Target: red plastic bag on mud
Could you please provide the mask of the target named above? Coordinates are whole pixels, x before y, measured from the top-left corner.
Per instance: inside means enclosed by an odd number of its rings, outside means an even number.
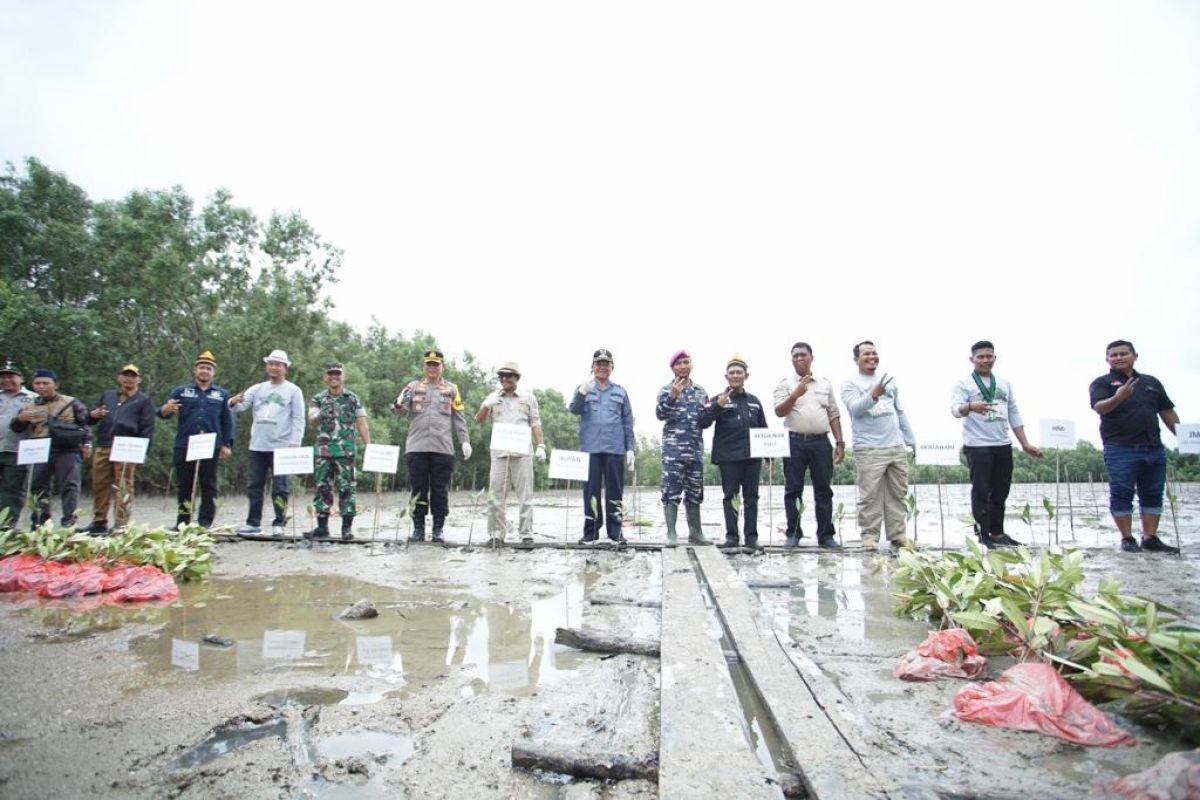
[[[948,677],[969,678],[978,676],[986,666],[986,658],[978,653],[976,643],[966,630],[957,628],[933,632],[914,650],[904,655],[893,669],[893,675],[899,679],[913,681],[930,681]]]
[[[1022,663],[1009,668],[995,681],[963,687],[956,695],[953,702],[955,713],[959,719],[1008,728],[1041,732],[1083,745],[1094,746],[1110,746],[1122,743],[1133,744],[1133,737],[1119,728],[1102,712],[1082,697],[1050,665],[1041,663]]]
[[[36,591],[40,596],[57,598],[66,597],[76,597],[97,594],[105,590],[108,583],[108,574],[105,569],[94,562],[79,562],[75,563],[47,565],[48,579],[38,585]]]
[[[1169,754],[1148,769],[1097,787],[1099,790],[1132,800],[1173,800],[1177,798],[1200,798],[1200,749]]]

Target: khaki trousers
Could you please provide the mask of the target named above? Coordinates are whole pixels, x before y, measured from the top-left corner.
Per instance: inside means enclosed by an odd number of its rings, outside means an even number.
[[[120,526],[127,522],[133,501],[134,478],[138,464],[109,461],[112,447],[95,447],[93,455],[92,473],[93,507],[93,521],[107,523],[109,509],[115,494],[116,502],[115,525]]]
[[[488,535],[503,540],[507,527],[505,506],[508,499],[515,499],[520,503],[519,520],[519,532],[521,536],[532,535],[533,523],[532,499],[533,489],[533,466],[530,456],[507,456],[492,455],[488,490],[492,493],[490,512],[488,516]]]
[[[863,536],[872,536],[878,539],[882,524],[890,541],[905,536],[906,512],[905,501],[908,485],[907,447],[877,448],[855,447],[853,451],[855,462],[858,491],[858,526]]]

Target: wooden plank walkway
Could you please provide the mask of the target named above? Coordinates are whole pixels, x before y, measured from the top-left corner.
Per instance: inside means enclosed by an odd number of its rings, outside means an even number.
[[[762,618],[745,582],[736,574],[724,556],[707,548],[696,548],[695,553],[725,621],[732,642],[798,762],[810,796],[822,798],[900,797],[905,795],[890,777],[870,767],[877,748],[862,732],[862,727],[841,710],[846,706],[833,700],[837,690],[812,662],[798,653],[796,663],[791,660],[767,623]],[[799,669],[806,661],[808,669]]]
[[[659,783],[659,798],[782,798],[774,773],[759,762],[750,747],[743,732],[742,712],[718,638],[714,636],[687,548],[663,550]]]

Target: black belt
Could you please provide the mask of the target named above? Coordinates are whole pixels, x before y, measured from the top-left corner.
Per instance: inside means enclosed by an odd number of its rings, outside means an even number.
[[[789,432],[789,437],[804,441],[821,439],[826,441],[828,437],[828,433],[816,434],[801,434],[793,432]]]

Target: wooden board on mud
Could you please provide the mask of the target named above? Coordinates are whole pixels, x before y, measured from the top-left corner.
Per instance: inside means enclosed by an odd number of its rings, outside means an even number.
[[[762,765],[751,750],[743,731],[742,712],[721,646],[710,626],[704,603],[686,548],[663,550],[663,595],[662,610],[659,788],[660,798],[728,797],[745,798],[783,797],[773,772]]]
[[[814,664],[810,670],[800,669],[806,658],[791,659],[761,615],[744,581],[736,574],[724,556],[709,549],[697,548],[696,553],[736,649],[799,763],[811,796],[826,798],[903,796],[899,786],[870,766],[877,751],[872,739],[844,710],[845,704],[836,702],[837,690]]]

